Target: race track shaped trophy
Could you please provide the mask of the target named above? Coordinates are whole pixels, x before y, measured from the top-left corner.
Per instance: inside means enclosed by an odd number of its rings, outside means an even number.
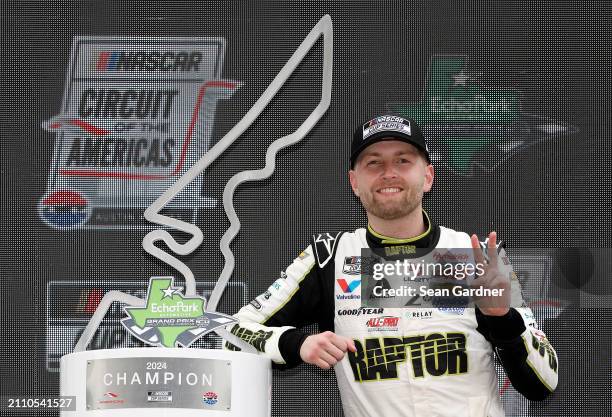
[[[186,288],[177,287],[173,277],[154,277],[150,279],[146,300],[118,291],[106,293],[71,353],[61,357],[60,391],[62,396],[76,396],[76,411],[61,411],[64,417],[180,416],[237,417],[268,417],[271,413],[271,362],[257,353],[254,348],[228,331],[225,327],[236,323],[234,317],[216,312],[217,305],[234,269],[235,261],[229,246],[241,227],[233,206],[233,193],[242,182],[267,179],[275,170],[275,157],[279,150],[301,141],[316,124],[327,110],[331,102],[333,31],[331,17],[326,14],[310,32],[258,100],[237,124],[144,212],[144,217],[150,222],[187,233],[192,236],[185,244],[178,244],[166,230],[153,230],[143,238],[143,249],[182,273]],[[224,187],[223,202],[230,226],[220,240],[220,249],[225,259],[224,268],[208,300],[197,295],[194,275],[184,263],[153,244],[162,240],[174,253],[185,256],[191,253],[203,242],[203,233],[197,226],[160,214],[162,208],[214,161],[254,122],[299,65],[321,35],[323,40],[322,96],[319,104],[295,132],[274,141],[266,151],[265,167],[259,170],[243,171],[233,176]],[[112,302],[126,303],[123,325],[132,335],[154,347],[86,350]],[[186,349],[190,344],[211,331],[238,347],[241,351],[210,349]]]

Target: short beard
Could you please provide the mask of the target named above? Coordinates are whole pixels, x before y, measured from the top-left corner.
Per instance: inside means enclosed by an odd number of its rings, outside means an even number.
[[[407,216],[420,206],[424,194],[421,188],[417,190],[409,189],[404,188],[404,192],[403,197],[400,201],[394,202],[387,201],[386,203],[381,202],[377,197],[376,192],[372,193],[361,193],[360,200],[366,212],[378,218],[386,220],[395,220]]]

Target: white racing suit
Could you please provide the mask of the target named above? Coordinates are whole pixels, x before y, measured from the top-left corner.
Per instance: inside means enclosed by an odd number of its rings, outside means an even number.
[[[476,308],[361,308],[359,259],[362,248],[374,247],[471,248],[470,239],[467,234],[431,224],[425,214],[428,231],[413,239],[397,240],[378,235],[371,228],[336,234],[327,233],[314,236],[310,244],[266,291],[234,315],[241,321],[230,328],[232,332],[247,341],[279,367],[292,367],[302,362],[298,352],[307,335],[297,329],[307,324],[318,323],[321,332],[328,330],[353,339],[357,348],[357,353],[349,352],[335,367],[345,417],[422,417],[499,417],[504,415],[498,392],[498,379],[494,368],[492,351],[495,351],[515,389],[531,400],[541,400],[548,396],[557,386],[557,355],[535,322],[533,314],[528,307],[513,308],[503,317],[485,316]],[[520,286],[509,265],[503,270],[512,277],[513,294],[520,294]],[[226,342],[227,349],[237,349]]]

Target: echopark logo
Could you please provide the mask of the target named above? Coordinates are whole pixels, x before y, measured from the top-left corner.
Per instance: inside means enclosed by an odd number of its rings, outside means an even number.
[[[358,288],[361,282],[360,279],[356,279],[350,282],[350,285],[345,279],[341,278],[342,279],[337,279],[337,281],[340,287],[344,293],[349,293],[353,292],[356,288]]]

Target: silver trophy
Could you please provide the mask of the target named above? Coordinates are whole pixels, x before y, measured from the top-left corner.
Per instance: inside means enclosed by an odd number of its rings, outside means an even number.
[[[333,45],[333,32],[331,17],[326,14],[313,28],[264,92],[242,119],[145,210],[144,216],[149,222],[186,233],[193,237],[181,245],[164,229],[150,231],[143,239],[144,250],[177,270],[184,278],[184,287],[176,286],[173,277],[150,277],[146,300],[115,290],[104,295],[72,352],[61,358],[60,392],[62,396],[76,396],[76,411],[63,411],[62,416],[88,416],[87,412],[95,410],[98,417],[133,415],[140,412],[152,416],[237,416],[268,417],[271,411],[271,364],[269,359],[259,355],[253,347],[228,331],[225,327],[236,323],[236,318],[216,312],[217,305],[233,273],[235,261],[229,245],[240,230],[240,224],[233,206],[233,192],[242,182],[267,179],[275,170],[275,158],[278,151],[302,140],[326,112],[331,102]],[[176,257],[153,245],[161,240],[177,255],[189,255],[204,241],[202,231],[195,225],[160,213],[163,208],[172,205],[171,200],[184,190],[252,124],[275,96],[321,36],[323,40],[323,61],[321,101],[296,131],[273,142],[267,150],[265,167],[259,170],[243,171],[233,176],[225,185],[222,202],[231,225],[220,240],[220,249],[225,259],[224,268],[208,300],[196,294],[196,280],[191,270]],[[154,347],[92,350],[86,349],[113,302],[126,303],[122,324],[131,335]],[[209,332],[213,332],[242,350],[236,351],[213,349],[184,349]]]

